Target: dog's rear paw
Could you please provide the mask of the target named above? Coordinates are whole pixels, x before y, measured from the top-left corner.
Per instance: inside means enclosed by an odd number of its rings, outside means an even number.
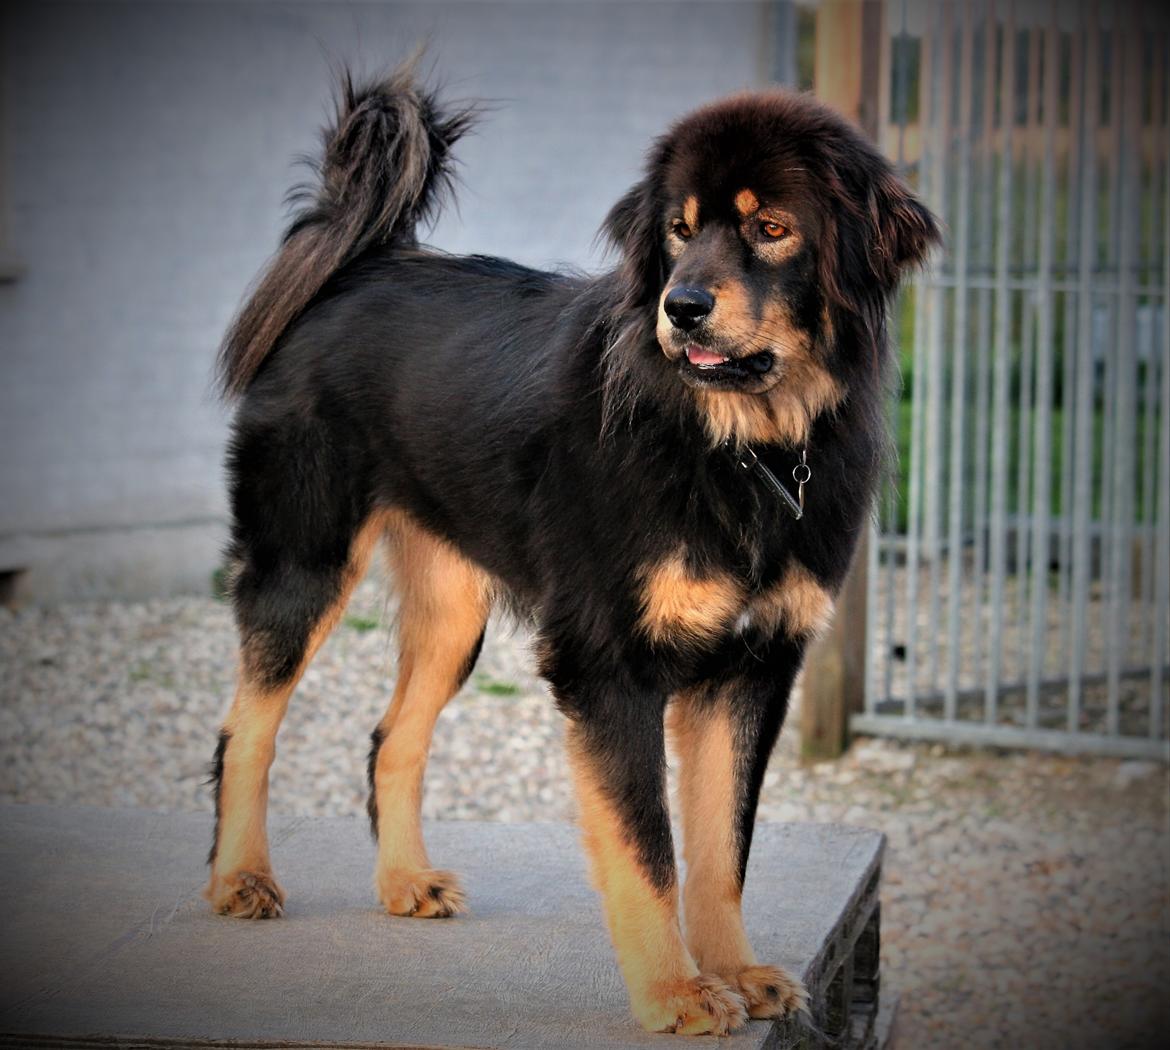
[[[264,919],[281,917],[286,896],[271,874],[240,871],[226,877],[214,877],[204,895],[210,900],[212,908],[217,914],[249,919]]]
[[[779,1018],[800,1012],[807,1012],[807,992],[803,984],[780,968],[768,965],[752,965],[728,977],[728,982],[746,1001],[748,1013],[753,1018]]]
[[[394,868],[377,874],[377,884],[380,898],[387,911],[392,915],[422,918],[447,918],[466,911],[466,898],[457,878],[452,872],[431,869],[417,870]]]
[[[658,987],[657,994],[647,1001],[633,1004],[636,1019],[649,1031],[691,1035],[710,1034],[723,1036],[747,1023],[747,1013],[744,999],[717,976],[706,974]]]

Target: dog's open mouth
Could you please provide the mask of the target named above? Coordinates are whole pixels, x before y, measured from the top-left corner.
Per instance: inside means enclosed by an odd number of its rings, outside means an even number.
[[[773,369],[774,356],[769,350],[742,357],[733,357],[692,343],[686,347],[685,357],[680,362],[685,377],[699,385],[720,386],[736,386],[758,380]]]

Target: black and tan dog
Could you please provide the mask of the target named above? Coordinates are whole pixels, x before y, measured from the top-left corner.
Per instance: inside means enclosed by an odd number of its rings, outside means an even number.
[[[241,637],[240,683],[215,756],[217,823],[208,896],[218,913],[257,918],[280,915],[284,898],[271,869],[265,830],[268,773],[278,727],[298,678],[335,623],[377,544],[386,544],[399,603],[399,680],[370,752],[370,817],[379,843],[376,882],[383,906],[395,916],[450,917],[464,906],[456,876],[433,867],[421,837],[418,803],[435,718],[473,669],[491,609],[502,602],[534,623],[541,669],[564,715],[586,846],[636,1017],[648,1030],[724,1033],[751,1017],[779,1016],[802,1006],[799,982],[755,958],[741,922],[740,899],[760,785],[807,642],[825,625],[863,525],[884,449],[883,404],[887,301],[904,267],[920,260],[936,238],[935,223],[877,152],[841,118],[807,98],[777,91],[739,95],[688,115],[652,148],[644,177],[610,211],[604,230],[622,254],[617,270],[592,279],[537,271],[491,257],[453,257],[418,245],[417,226],[432,217],[449,180],[451,147],[472,121],[470,112],[446,110],[404,70],[360,89],[346,79],[315,189],[226,339],[220,361],[225,392],[239,401],[230,453],[233,599]],[[667,731],[680,753],[685,940],[665,779]]]

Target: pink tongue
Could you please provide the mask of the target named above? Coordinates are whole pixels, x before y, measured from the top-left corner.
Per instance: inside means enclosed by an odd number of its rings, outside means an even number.
[[[687,355],[688,359],[692,364],[699,365],[716,365],[724,363],[727,359],[723,356],[703,349],[697,346],[692,345],[687,347]]]

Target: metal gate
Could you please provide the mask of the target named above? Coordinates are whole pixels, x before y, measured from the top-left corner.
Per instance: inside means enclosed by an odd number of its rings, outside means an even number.
[[[900,301],[894,331],[901,344],[904,391],[891,410],[901,452],[868,546],[866,705],[850,724],[859,733],[1167,758],[1170,686],[1170,242],[1169,7],[1156,3],[959,2],[887,0],[882,38],[882,145],[945,221],[947,248]]]

